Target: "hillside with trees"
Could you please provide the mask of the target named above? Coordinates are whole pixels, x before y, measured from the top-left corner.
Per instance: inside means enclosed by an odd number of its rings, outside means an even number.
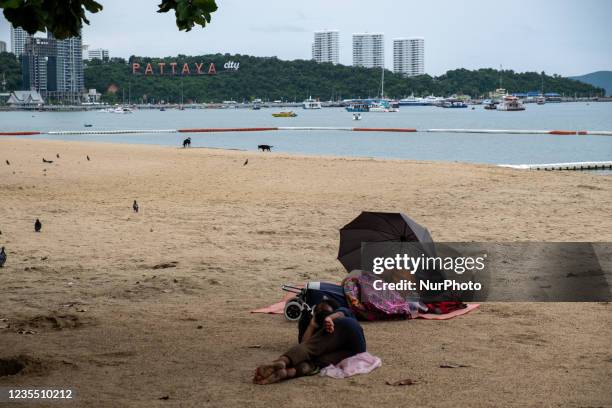
[[[3,52],[0,55],[0,91],[3,92],[15,90],[20,90],[22,85],[22,76],[20,63],[13,53]]]

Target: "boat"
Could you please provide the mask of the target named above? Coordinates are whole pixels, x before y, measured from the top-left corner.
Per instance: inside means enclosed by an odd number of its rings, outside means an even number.
[[[353,116],[353,120],[356,120],[357,121],[362,119],[362,117],[360,113],[354,113]]]
[[[163,112],[164,110],[165,112],[165,107],[161,107],[159,110]]]
[[[255,110],[260,110],[261,108],[262,107],[258,104],[253,104],[252,109]]]
[[[444,108],[467,108],[468,106],[466,103],[458,99],[449,99],[445,101],[440,105],[440,106]]]
[[[275,117],[296,117],[297,115],[295,112],[291,111],[283,111],[285,112],[273,113],[272,112],[272,116]]]
[[[414,95],[411,96],[407,98],[404,98],[399,100],[399,105],[402,106],[425,106],[432,105],[430,101],[423,98],[418,97],[414,97]]]
[[[91,127],[94,125],[90,124],[84,124],[84,127]]]
[[[369,112],[381,112],[385,113],[392,112],[397,112],[400,110],[397,108],[393,107],[389,101],[384,99],[377,101],[372,101],[369,108]]]
[[[541,96],[536,97],[536,103],[539,105],[544,105],[546,103],[546,99],[543,95],[539,95]]]
[[[348,107],[345,109],[349,112],[355,112],[359,113],[364,112],[369,112],[370,106],[370,104],[364,101],[355,101],[350,103]]]
[[[501,103],[497,105],[497,110],[504,111],[522,111],[526,109],[519,99],[515,96],[509,95],[503,96],[503,98]]]
[[[496,110],[498,105],[495,101],[489,100],[485,101],[483,101],[485,111],[486,110]]]
[[[127,107],[122,107],[120,106],[109,110],[110,113],[121,114],[125,114],[132,113],[132,109],[131,109]]]
[[[321,109],[322,107],[321,103],[317,100],[312,99],[312,97],[308,97],[310,98],[306,100],[303,102],[303,109]]]

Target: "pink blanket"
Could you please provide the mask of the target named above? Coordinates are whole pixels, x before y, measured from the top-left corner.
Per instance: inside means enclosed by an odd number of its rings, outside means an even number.
[[[321,376],[326,376],[334,378],[344,378],[359,374],[366,374],[383,365],[381,359],[366,352],[364,352],[345,359],[338,363],[338,365],[330,365],[322,369],[320,373]]]
[[[446,320],[462,315],[466,314],[474,310],[480,306],[480,304],[468,304],[466,308],[457,310],[447,314],[441,314],[441,315],[429,313],[421,313],[417,315],[417,318],[425,319],[430,320]],[[292,294],[288,294],[284,299],[267,307],[262,308],[250,311],[252,313],[282,314],[283,314],[286,301],[292,297]]]

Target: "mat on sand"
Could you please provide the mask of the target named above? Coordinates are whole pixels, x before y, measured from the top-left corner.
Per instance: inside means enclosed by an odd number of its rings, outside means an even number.
[[[454,311],[447,314],[439,314],[427,313],[419,314],[417,318],[425,319],[430,320],[446,320],[462,315],[466,314],[474,310],[480,306],[479,304],[468,304],[466,308]],[[263,308],[252,310],[251,313],[280,314],[284,314],[284,307],[286,302],[290,299],[296,295],[288,293],[282,300],[278,302]]]

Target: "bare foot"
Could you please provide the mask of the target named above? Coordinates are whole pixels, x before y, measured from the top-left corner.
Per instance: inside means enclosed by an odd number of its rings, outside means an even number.
[[[272,374],[258,381],[255,381],[256,384],[265,385],[275,383],[287,378],[288,377],[287,370],[283,368],[281,368],[272,372]]]
[[[258,383],[263,380],[272,375],[276,371],[281,369],[285,369],[286,365],[282,360],[277,360],[269,364],[259,366],[255,371],[255,374],[253,380],[254,383]]]

